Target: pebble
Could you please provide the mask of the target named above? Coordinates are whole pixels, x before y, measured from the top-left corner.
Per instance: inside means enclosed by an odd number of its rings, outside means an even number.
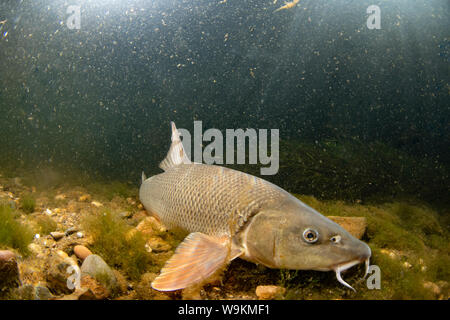
[[[88,275],[86,275],[82,277],[81,282],[81,287],[89,289],[89,291],[80,296],[79,300],[103,300],[107,298],[110,294],[110,290],[109,290],[102,284],[98,281],[92,277]]]
[[[77,232],[76,234],[77,238],[83,238],[84,236],[85,235],[81,232]]]
[[[92,197],[88,194],[85,194],[81,195],[78,199],[78,201],[83,202],[89,201],[91,198]]]
[[[35,289],[35,300],[49,300],[53,298],[54,297],[51,293],[47,287],[39,286],[38,285]]]
[[[147,251],[151,252],[155,252],[156,253],[169,251],[171,248],[171,246],[166,242],[160,238],[152,238],[148,240],[146,245]],[[151,248],[151,251],[147,248],[147,247]]]
[[[65,231],[65,235],[68,236],[78,231],[77,230],[75,227],[71,227],[69,228]]]
[[[2,261],[6,261],[11,259],[15,257],[15,256],[14,252],[7,250],[0,250],[0,262]]]
[[[74,248],[74,252],[77,257],[81,260],[84,261],[88,256],[92,254],[92,253],[89,249],[84,246],[80,245],[76,245]]]
[[[150,235],[148,236],[155,234],[155,232],[164,232],[167,230],[153,217],[146,217],[137,225],[136,230],[140,231],[141,232],[145,235]]]
[[[61,239],[65,236],[65,233],[61,232],[51,232],[50,234],[56,242],[57,241]]]
[[[99,202],[95,201],[92,201],[91,204],[96,207],[100,207],[104,205],[103,204]]]
[[[4,289],[10,289],[8,288],[18,287],[20,283],[19,271],[16,259],[14,253],[8,250],[0,251],[0,293]]]
[[[121,217],[123,219],[129,218],[131,216],[131,212],[125,211],[119,213],[119,217]]]
[[[270,300],[280,298],[282,297],[286,290],[285,288],[278,286],[270,285],[266,285],[268,286],[258,286],[256,289],[256,294],[260,300]]]
[[[423,285],[424,288],[427,289],[431,290],[435,295],[439,295],[441,292],[441,290],[438,285],[432,282],[426,281],[428,282],[424,282]]]
[[[117,280],[113,271],[100,256],[94,254],[90,254],[84,261],[81,267],[82,277],[85,275],[88,275],[100,282],[103,285],[109,288],[117,287]]]
[[[366,231],[367,225],[367,221],[365,217],[350,217],[332,216],[328,216],[329,219],[337,223],[357,239],[361,239],[364,234]]]
[[[57,255],[63,259],[69,258],[68,254],[65,252],[61,250],[58,250],[56,253]]]
[[[42,250],[39,245],[38,245],[34,243],[30,243],[28,246],[28,248],[32,254],[37,255],[39,255],[42,251]]]
[[[62,194],[58,194],[60,195],[56,195],[54,199],[57,200],[62,200],[66,199],[66,195]]]

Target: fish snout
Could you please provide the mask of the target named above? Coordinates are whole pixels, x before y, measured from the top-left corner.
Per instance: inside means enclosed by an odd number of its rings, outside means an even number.
[[[371,257],[371,250],[369,246],[365,243],[363,242],[361,240],[357,250],[357,257],[361,262],[365,261]]]
[[[369,269],[370,264],[371,250],[369,246],[365,242],[359,241],[357,246],[354,247],[353,250],[355,258],[350,261],[337,265],[333,268],[336,274],[336,277],[339,282],[345,286],[355,291],[356,290],[341,278],[341,272],[345,271],[355,265],[365,262],[365,273],[363,279],[367,276]]]

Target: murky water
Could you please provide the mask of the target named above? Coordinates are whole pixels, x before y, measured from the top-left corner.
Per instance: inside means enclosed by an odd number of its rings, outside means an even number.
[[[449,5],[447,1],[399,1],[379,4],[368,1],[301,1],[291,8],[273,12],[284,3],[269,1],[110,1],[76,1],[70,6],[64,1],[10,1],[0,4],[0,57],[1,163],[8,168],[73,167],[94,175],[137,182],[141,171],[155,172],[168,147],[170,119],[182,128],[193,129],[194,120],[202,120],[204,128],[228,129],[249,128],[279,129],[281,141],[318,145],[323,152],[313,162],[318,175],[326,174],[328,159],[345,158],[341,161],[358,162],[358,150],[376,160],[380,152],[366,147],[374,142],[405,155],[392,155],[399,171],[406,166],[410,176],[419,171],[419,180],[402,181],[405,186],[420,183],[432,174],[441,185],[438,192],[448,191],[449,139],[449,109],[448,54]],[[282,142],[280,152],[281,173],[294,168],[297,162],[286,158],[287,147]],[[381,167],[370,171],[363,181],[381,174],[394,175]],[[352,152],[344,148],[336,153],[327,147],[331,143],[333,147],[352,144]],[[409,157],[426,162],[410,169]],[[291,176],[284,184],[289,188],[299,177]],[[394,176],[384,183],[395,184],[402,178]],[[309,156],[297,153],[300,162]],[[346,177],[338,173],[341,181]]]

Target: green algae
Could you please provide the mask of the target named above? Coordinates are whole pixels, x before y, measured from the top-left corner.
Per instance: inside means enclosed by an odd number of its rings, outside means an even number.
[[[146,240],[140,231],[132,232],[132,228],[115,213],[107,209],[102,210],[84,217],[82,224],[86,231],[92,235],[94,241],[92,247],[92,251],[102,257],[110,266],[123,270],[128,277],[135,280],[139,278],[147,269],[152,262],[150,256],[145,247]]]
[[[8,205],[0,203],[0,248],[6,249],[11,248],[18,250],[22,254],[26,255],[29,253],[28,246],[31,242],[33,238],[33,234],[30,228],[26,225],[18,221],[18,220],[12,209]]]
[[[51,217],[44,215],[39,215],[34,218],[35,223],[36,221],[37,229],[37,233],[44,235],[46,235],[56,230],[57,228],[57,224]]]
[[[20,207],[22,210],[24,212],[28,214],[34,212],[36,207],[36,201],[34,197],[30,194],[24,194],[20,199],[19,204],[20,202]]]

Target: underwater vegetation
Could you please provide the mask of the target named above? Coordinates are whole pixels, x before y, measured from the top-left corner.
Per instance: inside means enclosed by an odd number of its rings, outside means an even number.
[[[111,266],[123,270],[126,275],[135,280],[139,278],[151,264],[150,256],[145,248],[146,240],[142,234],[138,231],[132,232],[132,227],[125,222],[116,214],[108,210],[102,210],[84,218],[82,222],[83,227],[92,235],[93,239],[92,250],[98,254]]]
[[[57,224],[51,217],[44,215],[39,215],[34,218],[34,220],[37,226],[36,231],[36,232],[40,234],[45,235],[49,234],[57,229]]]
[[[26,225],[18,221],[16,213],[11,209],[9,205],[0,203],[0,249],[6,248],[10,248],[15,249],[21,253],[25,255],[29,253],[28,246],[33,239],[33,233],[31,229]]]
[[[30,194],[24,194],[20,200],[20,206],[22,210],[26,213],[33,213],[35,210],[36,205],[36,201],[32,195]]]

